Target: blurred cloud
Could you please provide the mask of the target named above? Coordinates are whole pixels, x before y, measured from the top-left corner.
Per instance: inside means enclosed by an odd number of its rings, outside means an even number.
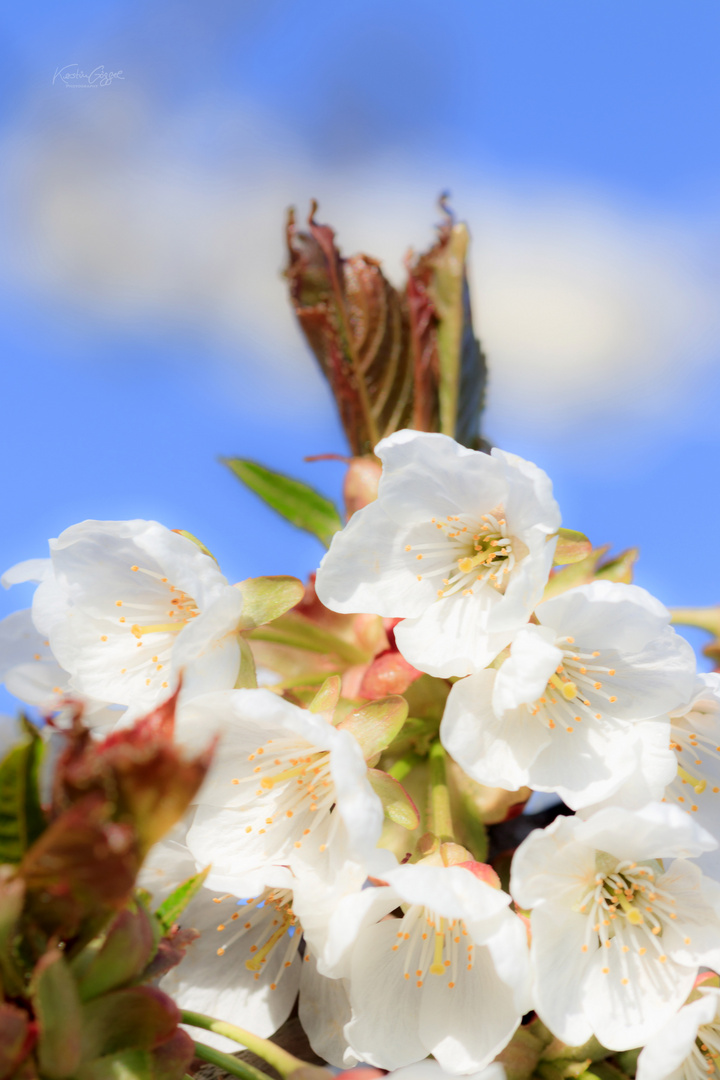
[[[161,129],[148,125],[149,105],[126,85],[119,93],[95,94],[54,116],[51,128],[24,125],[21,138],[9,135],[2,158],[13,163],[5,178],[8,205],[13,206],[12,243],[2,272],[14,285],[77,312],[91,332],[154,328],[201,335],[218,352],[250,351],[262,361],[255,378],[274,393],[319,392],[287,304],[279,271],[283,262],[282,212],[292,202],[302,211],[312,195],[322,200],[318,219],[332,223],[345,254],[361,248],[385,260],[390,277],[400,281],[402,257],[410,244],[422,248],[430,242],[435,198],[443,182],[436,165],[399,151],[361,166],[319,164],[276,116],[249,104],[224,111],[219,101],[200,100]],[[607,415],[677,409],[689,371],[715,358],[720,350],[720,318],[716,304],[717,270],[708,257],[713,221],[673,219],[613,203],[608,197],[563,184],[494,178],[445,163],[445,173],[454,177],[452,202],[473,231],[472,275],[477,327],[492,361],[492,412],[510,401],[516,417],[563,435]],[[192,137],[212,114],[214,130],[224,131],[223,152],[198,153]]]

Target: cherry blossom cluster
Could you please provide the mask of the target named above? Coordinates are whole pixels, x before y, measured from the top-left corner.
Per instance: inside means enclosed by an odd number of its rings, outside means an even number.
[[[273,672],[249,668],[246,598],[196,540],[150,521],[83,522],[50,542],[50,558],[30,560],[7,571],[4,584],[37,581],[32,607],[0,622],[0,675],[11,692],[60,724],[67,701],[83,702],[86,720],[99,734],[130,723],[180,688],[175,737],[192,750],[219,739],[213,766],[185,820],[149,855],[142,884],[159,899],[208,866],[207,878],[183,916],[201,935],[161,985],[180,1005],[269,1037],[286,1020],[299,994],[299,1017],[315,1051],[338,1068],[361,1063],[405,1076],[502,1073],[502,1053],[531,1012],[568,1048],[594,1040],[614,1053],[640,1048],[636,1075],[643,1080],[692,1080],[712,1074],[720,1057],[720,989],[710,973],[720,971],[720,888],[695,861],[717,847],[720,794],[720,675],[697,673],[693,649],[672,627],[667,609],[642,587],[602,578],[556,591],[550,588],[561,516],[546,473],[512,453],[471,451],[447,436],[405,430],[382,440],[374,450],[383,467],[378,492],[334,537],[317,571],[315,595],[328,612],[382,620],[409,672],[443,689],[442,720],[410,757],[418,780],[393,766],[393,747],[406,729],[407,705],[396,695],[370,702],[349,690],[355,676],[306,677],[313,690],[304,696]],[[445,789],[426,761],[430,744],[475,787],[556,794],[565,811],[519,844],[505,883],[439,811]],[[220,1050],[237,1048],[222,1035],[207,1035]],[[424,806],[410,793],[430,787]]]

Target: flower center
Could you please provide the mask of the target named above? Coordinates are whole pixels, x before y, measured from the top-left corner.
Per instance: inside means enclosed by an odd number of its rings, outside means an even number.
[[[598,853],[597,859],[598,869],[592,884],[579,904],[573,909],[587,916],[587,928],[582,952],[592,952],[599,948],[607,951],[606,966],[602,968],[603,973],[608,974],[611,960],[619,966],[622,985],[628,984],[631,969],[624,957],[631,952],[653,964],[656,975],[667,960],[662,941],[663,931],[668,922],[677,920],[675,897],[656,883],[658,864],[620,861],[604,853]],[[690,938],[685,938],[685,945],[690,944]]]
[[[130,628],[132,634],[139,639],[146,633],[178,633],[188,621],[196,617],[199,613],[195,600],[182,590],[169,583],[169,579],[156,572],[133,565],[131,570],[148,576],[167,586],[170,596],[166,612],[168,621],[155,622],[142,625],[135,623]],[[156,615],[164,597],[160,596],[153,604],[146,604],[116,600],[116,606],[121,607],[125,606],[134,613],[144,609]],[[128,616],[122,615],[119,620],[124,623]]]
[[[699,718],[692,713],[671,724],[671,735],[670,748],[676,752],[678,764],[677,778],[669,786],[665,797],[671,796],[685,809],[695,813],[699,809],[697,798],[707,792],[708,795],[720,793],[720,748],[715,739],[701,731],[691,731],[682,723]]]
[[[280,965],[269,989],[275,990],[284,972],[291,966],[302,938],[302,933],[291,907],[292,893],[288,890],[267,890],[258,897],[240,906],[230,894],[214,899],[215,903],[220,904],[228,900],[234,901],[234,909],[228,920],[219,924],[216,931],[221,934],[234,929],[216,950],[217,957],[223,957],[229,949],[237,944],[238,948],[245,956],[245,966],[258,981],[268,960],[273,954],[278,958],[277,947],[283,945]]]
[[[616,674],[616,669],[597,662],[601,655],[600,651],[583,651],[576,649],[573,637],[563,637],[555,643],[563,651],[563,659],[549,679],[545,693],[531,705],[527,706],[533,716],[551,730],[557,729],[572,733],[575,725],[587,719],[592,722],[613,717],[612,705],[618,700],[612,682]]]
[[[704,1080],[716,1071],[720,1057],[720,1025],[715,1023],[700,1026],[690,1055],[683,1064],[682,1080]]]
[[[249,771],[243,777],[231,779],[232,785],[253,785],[252,795],[248,790],[247,804],[257,814],[256,825],[245,825],[245,832],[263,835],[275,825],[287,826],[289,819],[294,819],[294,832],[297,836],[292,845],[299,850],[311,835],[326,823],[336,799],[330,764],[330,752],[318,750],[308,743],[298,740],[278,740],[270,739],[247,757]],[[323,852],[327,845],[324,841],[318,848]]]
[[[416,575],[418,580],[438,579],[437,599],[441,599],[459,592],[467,596],[474,595],[475,590],[486,584],[502,592],[506,589],[508,575],[527,552],[525,544],[508,534],[507,524],[502,507],[497,507],[493,511],[478,518],[472,515],[448,515],[444,518],[432,518],[429,526],[422,526],[422,537],[414,544],[405,544],[405,551],[414,555],[422,572]],[[438,531],[433,538],[430,526]]]
[[[473,944],[463,920],[447,919],[420,905],[411,905],[399,923],[395,944],[391,947],[393,952],[402,951],[404,955],[404,977],[406,981],[414,980],[415,986],[420,989],[429,975],[447,978],[446,987],[451,990],[456,986],[460,970],[472,971],[473,965]]]

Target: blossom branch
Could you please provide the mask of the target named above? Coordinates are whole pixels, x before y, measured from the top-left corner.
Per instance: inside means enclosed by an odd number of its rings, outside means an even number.
[[[239,1077],[243,1080],[269,1080],[267,1074],[233,1056],[214,1049],[203,1044],[195,1042],[194,1046],[196,1057],[221,1068],[227,1073]]]
[[[195,1012],[183,1010],[181,1014],[182,1023],[210,1031],[235,1041],[242,1045],[272,1066],[283,1078],[288,1077],[296,1070],[302,1067],[306,1067],[304,1062],[269,1040],[262,1038],[235,1025]],[[266,1075],[230,1056],[203,1046],[202,1044],[195,1044],[199,1057],[208,1052],[224,1060],[207,1057],[202,1058],[222,1066],[232,1072],[227,1063],[231,1062],[242,1066],[245,1072],[235,1071],[234,1075],[242,1076],[248,1080],[267,1080]]]

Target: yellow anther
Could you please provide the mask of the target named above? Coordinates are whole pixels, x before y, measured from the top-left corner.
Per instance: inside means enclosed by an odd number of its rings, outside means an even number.
[[[556,687],[565,699],[569,701],[574,699],[578,693],[578,689],[575,683],[570,681],[564,682],[560,678],[555,672],[549,680],[552,685]]]

